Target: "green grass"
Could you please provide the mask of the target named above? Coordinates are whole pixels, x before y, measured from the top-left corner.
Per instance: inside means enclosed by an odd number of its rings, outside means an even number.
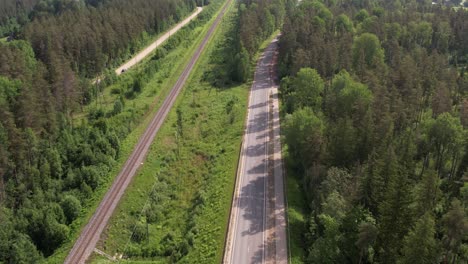
[[[179,46],[172,50],[163,58],[158,60],[156,70],[150,79],[146,80],[141,94],[129,101],[137,112],[144,111],[146,116],[154,111],[162,102],[182,72],[191,55],[200,43],[209,23],[207,23],[188,31],[191,33],[187,34],[181,29],[177,34],[185,34],[186,38]],[[114,84],[106,87],[95,102],[84,108],[83,112],[77,114],[74,118],[81,119],[85,118],[91,109],[98,107],[106,111],[112,110],[115,101],[120,95],[111,94],[114,89],[123,89],[132,85],[134,77],[142,74],[150,62],[152,56],[150,55],[133,67],[127,72],[119,77],[118,81]],[[161,46],[164,47],[168,44],[167,42]]]
[[[79,236],[81,230],[89,220],[94,212],[118,173],[151,119],[150,118],[157,110],[183,70],[184,66],[190,58],[193,52],[201,41],[204,34],[207,30],[213,19],[197,27],[190,31],[190,35],[176,48],[170,51],[167,56],[159,61],[160,66],[154,74],[145,84],[141,94],[134,99],[128,101],[125,103],[135,110],[136,115],[141,116],[132,126],[132,131],[121,143],[121,154],[115,165],[108,175],[105,182],[96,190],[92,198],[86,204],[81,216],[71,224],[69,241],[56,251],[52,256],[47,259],[47,263],[62,263],[72,246],[74,242]],[[83,113],[78,113],[75,117],[76,122],[86,122],[86,117],[90,110],[97,107],[107,110],[111,109],[118,95],[111,95],[112,88],[125,86],[127,81],[131,80],[133,75],[138,74],[144,69],[150,58],[147,58],[121,78],[113,85],[106,87],[98,99],[84,109]],[[221,6],[222,2],[218,1],[211,4],[216,4],[217,10]]]
[[[249,83],[224,89],[218,89],[203,81],[203,73],[210,70],[210,55],[216,45],[233,24],[225,21],[231,21],[233,12],[229,12],[214,37],[207,47],[185,88],[152,145],[146,161],[124,196],[115,213],[105,234],[106,240],[100,244],[101,249],[112,255],[125,252],[129,255],[135,255],[129,263],[141,263],[150,259],[154,263],[166,263],[171,261],[171,256],[164,256],[165,244],[162,240],[170,233],[176,247],[188,240],[189,248],[188,253],[179,261],[189,263],[219,263],[222,258],[225,234],[229,213],[246,110]],[[146,219],[141,213],[154,186],[160,198],[158,202],[153,203],[163,215],[157,222],[148,224],[149,240],[143,243],[129,242],[135,221],[145,223]],[[183,136],[177,137],[177,116],[176,109],[180,109],[183,117]],[[231,115],[226,112],[226,106],[234,97],[236,102]],[[96,257],[93,263],[107,263],[102,257]],[[176,251],[173,247],[168,253]]]
[[[226,17],[198,63],[184,90],[152,145],[147,159],[121,201],[101,242],[98,247],[112,255],[125,253],[129,258],[124,263],[169,263],[176,261],[183,263],[221,263],[223,255],[224,244],[233,192],[241,141],[246,113],[249,89],[252,82],[224,89],[218,89],[203,81],[204,73],[210,71],[210,56],[218,44],[233,25],[233,19],[236,10],[231,6],[231,11],[227,13]],[[149,239],[141,244],[130,240],[136,221],[146,225],[146,218],[142,212],[150,204],[156,204],[163,217],[156,222],[148,225]],[[179,260],[164,254],[166,242],[162,241],[170,233],[176,244],[189,243],[188,253]],[[182,113],[184,137],[177,139],[177,108]],[[227,113],[226,106],[234,97],[236,102],[231,115]],[[158,193],[159,201],[155,203],[148,202],[151,192]],[[111,263],[100,256],[95,256],[91,263]],[[276,33],[262,45],[261,50],[266,48]],[[168,252],[174,254],[173,248]]]
[[[306,202],[299,178],[293,171],[288,164],[288,162],[285,162],[287,207],[288,229],[288,236],[290,263],[296,264],[303,263],[306,255],[303,235],[306,233],[306,217],[305,208],[307,207]],[[284,147],[283,152],[283,156],[285,161],[288,159],[287,148]]]
[[[7,41],[7,37],[3,38],[0,38],[0,43],[6,43]]]

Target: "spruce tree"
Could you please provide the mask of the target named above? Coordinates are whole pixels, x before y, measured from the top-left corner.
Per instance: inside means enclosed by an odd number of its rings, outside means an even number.
[[[400,264],[415,264],[438,263],[438,253],[437,242],[435,238],[435,222],[433,217],[430,213],[426,213],[422,218],[417,221],[415,226],[407,235],[404,240],[404,245],[402,251],[403,255],[398,262]]]

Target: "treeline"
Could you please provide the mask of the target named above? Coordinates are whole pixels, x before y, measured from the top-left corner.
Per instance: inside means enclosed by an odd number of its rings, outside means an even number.
[[[83,207],[87,207],[94,196],[94,192],[108,180],[108,173],[115,165],[120,153],[120,143],[131,131],[145,112],[141,109],[137,110],[125,104],[141,92],[153,71],[158,69],[158,57],[152,58],[149,69],[135,75],[129,73],[122,81],[122,87],[115,93],[123,93],[110,110],[90,107],[89,115],[77,118],[73,113],[92,102],[102,91],[102,85],[116,81],[114,76],[99,85],[90,85],[90,81],[85,78],[89,65],[96,65],[91,58],[82,60],[91,51],[100,56],[112,57],[115,62],[130,52],[130,47],[136,47],[141,34],[155,34],[192,11],[196,3],[192,1],[103,1],[97,8],[86,6],[81,9],[37,18],[25,26],[23,37],[31,37],[33,46],[26,40],[16,40],[0,45],[0,263],[39,263],[49,256],[69,238],[71,224],[81,213]],[[103,40],[119,43],[114,45],[113,51],[98,49],[97,42],[102,44]],[[175,35],[165,47],[165,53],[178,44],[183,36]],[[113,38],[96,34],[101,26],[106,26]],[[104,21],[105,16],[114,17],[111,24]],[[86,37],[88,30],[93,31],[91,37]],[[206,14],[201,14],[202,18],[206,21]],[[157,56],[165,56],[160,51]],[[70,36],[76,37],[70,42]],[[125,49],[127,53],[118,50]]]
[[[91,120],[78,126],[72,125],[73,120],[57,108],[56,100],[45,77],[47,71],[44,65],[35,60],[31,47],[25,41],[16,41],[6,45],[0,45],[0,139],[0,233],[0,261],[7,263],[36,263],[50,255],[68,238],[70,225],[81,212],[82,205],[92,196],[93,192],[104,180],[119,154],[120,146],[120,139],[116,132],[117,128],[108,126],[105,120]]]
[[[24,38],[31,42],[38,59],[45,63],[51,72],[52,77],[59,75],[56,68],[69,68],[81,76],[92,78],[101,73],[106,67],[114,65],[136,51],[140,42],[143,33],[151,35],[161,32],[194,10],[195,2],[191,0],[181,0],[171,1],[167,0],[149,1],[138,0],[134,1],[112,0],[96,8],[91,5],[75,10],[66,10],[59,15],[41,16],[27,25],[23,32]]]
[[[288,9],[280,41],[280,68],[282,76],[280,92],[283,105],[285,141],[288,147],[290,169],[300,176],[301,188],[306,198],[308,218],[302,239],[306,263],[461,263],[468,261],[468,220],[467,216],[468,196],[468,81],[467,69],[468,41],[468,12],[414,1],[312,1],[308,0]]]
[[[228,38],[225,40],[224,49],[217,50],[213,56],[214,61],[218,66],[213,68],[211,72],[207,73],[206,80],[219,87],[225,87],[234,82],[240,83],[246,81],[250,78],[252,61],[259,49],[261,44],[275,32],[283,23],[286,12],[285,8],[287,0],[278,0],[268,1],[264,0],[258,1],[243,0],[238,3],[238,14],[235,21],[236,24]]]

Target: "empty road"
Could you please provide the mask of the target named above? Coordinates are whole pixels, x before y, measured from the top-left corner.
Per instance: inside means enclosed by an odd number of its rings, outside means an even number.
[[[267,48],[257,64],[254,80],[250,93],[246,130],[244,136],[239,163],[236,187],[233,202],[224,259],[224,263],[238,264],[259,263],[287,263],[287,249],[283,175],[283,168],[281,156],[280,128],[278,102],[278,88],[276,78],[276,72],[277,38]]]
[[[201,43],[198,47],[176,83],[158,111],[153,118],[117,177],[101,202],[91,219],[82,231],[80,236],[71,250],[65,261],[66,264],[84,264],[93,251],[102,233],[126,189],[135,175],[139,167],[144,160],[151,144],[173,105],[178,95],[182,89],[193,68],[214,32],[218,26],[227,8],[232,0],[228,0],[227,2],[209,29]]]
[[[165,33],[149,46],[135,56],[123,65],[116,69],[115,73],[119,76],[122,72],[122,70],[127,70],[142,60],[158,47],[164,42],[172,35],[173,35],[180,29],[187,24],[200,13],[204,9],[201,7],[197,7],[197,10],[188,17],[167,32]]]

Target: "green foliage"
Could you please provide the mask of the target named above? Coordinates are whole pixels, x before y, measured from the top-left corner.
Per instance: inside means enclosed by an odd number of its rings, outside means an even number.
[[[366,9],[362,9],[355,15],[354,19],[359,22],[362,22],[369,17],[369,14]]]
[[[308,168],[312,163],[320,160],[321,153],[321,149],[324,143],[324,132],[325,126],[321,119],[309,108],[306,108],[295,111],[293,114],[286,116],[283,129],[286,136],[285,141],[289,148],[292,158],[296,160],[297,165],[302,165],[303,168]]]
[[[374,223],[370,222],[363,222],[359,225],[358,229],[359,228],[358,238],[355,244],[356,246],[360,251],[359,260],[364,259],[372,263],[374,250],[373,249],[373,245],[375,242],[378,234],[378,230]]]
[[[327,132],[329,136],[328,152],[330,156],[329,158],[332,164],[338,166],[350,165],[354,161],[357,156],[356,155],[357,148],[356,147],[358,141],[356,129],[353,127],[352,120],[346,117],[347,118],[341,118],[335,121],[334,125],[329,128]]]
[[[348,72],[342,71],[334,77],[332,83],[332,89],[337,95],[337,115],[346,116],[352,117],[357,115],[361,115],[360,119],[367,111],[369,107],[372,102],[373,97],[372,93],[365,84],[360,83],[353,80]]]
[[[357,206],[347,211],[346,215],[342,220],[340,231],[342,235],[339,246],[342,253],[340,255],[341,262],[345,262],[345,259],[349,259],[355,261],[360,259],[367,260],[371,258],[370,254],[373,249],[373,247],[377,234],[377,230],[375,226],[375,220],[369,211],[361,206]]]
[[[348,32],[352,33],[354,30],[353,24],[349,17],[344,14],[340,14],[336,19],[336,30],[339,32]]]
[[[384,52],[381,47],[380,42],[377,36],[373,34],[369,33],[364,33],[358,37],[354,40],[352,49],[353,63],[354,68],[358,71],[362,69],[370,68],[383,63],[384,56]]]
[[[14,34],[19,32],[21,26],[28,22],[28,15],[31,10],[40,0],[23,0],[20,2],[13,0],[5,0],[0,3],[0,36],[5,36],[13,33]]]
[[[250,66],[250,59],[249,55],[247,51],[244,47],[241,47],[240,52],[235,56],[234,60],[235,70],[233,74],[233,79],[234,81],[243,82],[247,81],[250,71],[251,73]]]
[[[136,126],[148,110],[148,106],[124,107],[123,87],[129,88],[135,101],[145,94],[146,100],[153,100],[145,86],[151,74],[165,81],[168,77],[155,70],[155,64],[163,64],[173,72],[178,68],[171,66],[183,60],[179,55],[184,48],[178,48],[176,54],[168,53],[164,59],[147,63],[151,71],[141,71],[133,76],[129,74],[117,80],[112,70],[106,70],[100,82],[93,85],[84,76],[93,77],[106,66],[111,66],[129,55],[127,48],[137,49],[142,42],[136,35],[112,35],[115,31],[109,23],[100,35],[102,39],[95,38],[100,26],[94,22],[93,30],[85,33],[88,23],[79,23],[78,20],[94,21],[99,16],[121,17],[110,13],[129,3],[110,1],[98,9],[88,9],[82,5],[76,10],[71,6],[54,6],[59,12],[36,9],[35,18],[23,28],[21,36],[26,39],[0,43],[0,143],[0,205],[12,210],[12,214],[7,214],[10,231],[3,236],[8,248],[0,246],[0,262],[15,263],[39,263],[51,255],[77,232],[76,226],[81,224],[82,211],[89,210],[104,186],[109,182],[109,171],[114,168],[122,151],[121,143]],[[132,7],[121,10],[134,10],[141,19],[151,17],[151,33],[157,33],[170,26],[165,19],[174,14],[181,18],[193,9],[193,2],[189,1],[176,7],[171,3],[157,3],[168,7],[163,15],[160,10],[148,13],[135,2],[131,3]],[[111,84],[120,87],[117,97],[108,94],[104,87]],[[59,37],[53,35],[63,26],[67,27]],[[98,47],[94,41],[105,42],[106,48]],[[68,25],[70,16],[76,16],[72,27]],[[143,28],[134,28],[127,33],[136,34]],[[122,21],[113,21],[113,25],[121,29]],[[81,36],[83,41],[75,41],[74,36]],[[187,43],[195,37],[187,34]],[[80,50],[79,54],[70,51]],[[112,39],[119,39],[118,43]]]
[[[239,8],[235,10],[235,19],[227,22],[235,25],[229,29],[231,31],[224,40],[220,40],[215,51],[211,56],[212,70],[205,73],[204,79],[216,86],[220,88],[228,86],[234,83],[241,83],[245,82],[251,78],[251,71],[252,61],[262,42],[271,36],[274,31],[279,28],[283,20],[285,11],[282,0],[268,1],[262,0],[261,9],[257,3],[246,2],[240,1]]]
[[[431,39],[433,34],[432,25],[432,24],[428,22],[423,21],[418,23],[410,22],[408,28],[409,33],[413,39],[413,42],[421,46],[428,47],[431,43]]]
[[[138,222],[133,225],[132,226],[132,238],[131,236],[132,241],[139,243],[145,240],[147,240],[148,236],[147,233],[147,224],[145,223]],[[165,241],[166,243],[168,242],[166,241]]]
[[[116,115],[122,112],[123,108],[122,100],[119,99],[115,101],[112,113],[114,115]]]
[[[212,68],[222,67],[222,63],[213,59],[214,53],[219,52],[218,45],[225,40],[234,24],[230,22],[236,19],[234,7],[227,13],[224,21],[201,57],[197,67],[157,136],[146,160],[128,190],[128,194],[121,202],[109,226],[108,237],[104,243],[110,254],[119,253],[143,261],[191,263],[211,263],[220,262],[222,258],[224,235],[226,228],[239,149],[238,145],[243,129],[249,85],[238,85],[232,84],[220,87],[213,85],[207,77]],[[149,235],[141,239],[133,239],[126,245],[135,227],[140,228],[139,233],[144,235],[147,229]],[[180,137],[178,131],[182,126],[184,136]]]
[[[408,230],[408,223],[412,223],[412,213],[408,206],[411,204],[411,195],[409,187],[409,182],[405,173],[396,168],[389,167],[387,178],[387,187],[382,201],[379,208],[380,218],[378,243],[381,250],[381,258],[384,263],[395,263],[399,254],[400,243]],[[389,163],[395,162],[396,158],[393,153],[390,157]]]
[[[416,212],[417,216],[422,216],[428,213],[432,213],[435,209],[441,197],[441,192],[439,187],[440,185],[440,181],[436,172],[432,170],[428,170],[423,174],[423,178],[419,184],[415,189],[416,207]]]
[[[100,8],[95,8],[92,3],[85,5],[84,1],[62,0],[47,1],[43,0],[36,7],[32,15],[35,19],[26,25],[23,31],[25,38],[31,42],[36,53],[41,60],[48,65],[52,62],[54,67],[48,67],[51,72],[56,70],[57,59],[63,61],[72,67],[73,71],[85,76],[92,78],[104,71],[107,65],[114,65],[127,58],[144,44],[139,40],[143,39],[146,33],[152,35],[157,34],[167,29],[175,22],[181,19],[195,8],[195,1],[182,1],[172,2],[164,0],[155,2],[140,1],[127,2],[123,1],[105,1],[100,4]],[[82,41],[77,41],[76,36],[82,36]],[[92,26],[86,21],[95,21]],[[72,50],[81,50],[78,54]],[[59,37],[59,32],[66,32]]]
[[[268,38],[274,31],[277,28],[281,25],[284,18],[285,6],[282,0],[267,1],[263,0],[256,2],[242,0],[240,3],[239,14],[237,24],[239,37],[237,41],[237,47],[245,47],[245,48],[251,57],[257,52],[262,42]]]
[[[397,263],[412,264],[434,263],[438,262],[438,247],[437,242],[435,238],[435,221],[430,213],[426,213],[423,217],[416,222],[414,229],[410,231],[404,240],[404,245],[402,250],[403,254],[401,258]]]
[[[62,207],[64,214],[67,219],[67,223],[70,223],[78,217],[81,211],[82,207],[81,208],[81,203],[77,198],[72,195],[66,195],[63,199],[61,203],[61,207]]]
[[[323,227],[323,235],[316,240],[312,245],[308,257],[308,262],[313,263],[327,263],[332,264],[337,262],[340,252],[338,245],[338,242],[340,238],[339,225],[338,221],[332,217],[325,214],[318,215],[319,222]]]
[[[460,123],[460,119],[452,116],[448,113],[443,113],[434,120],[431,119],[427,122],[426,127],[427,142],[431,147],[435,156],[435,167],[439,172],[439,174],[444,171],[444,167],[447,161],[447,156],[459,156],[462,150],[463,142],[466,137],[466,133]]]
[[[444,258],[449,259],[456,261],[458,252],[462,244],[468,233],[468,220],[465,213],[465,208],[463,207],[458,199],[453,199],[450,208],[444,216],[443,215],[442,222],[443,226],[442,227],[443,233],[442,244],[444,251]]]
[[[309,68],[304,68],[299,71],[295,77],[282,83],[287,87],[282,88],[285,98],[288,102],[288,104],[293,105],[298,108],[302,108],[307,107],[311,108],[315,113],[319,113],[321,109],[322,99],[322,95],[324,88],[324,83],[317,71]],[[287,109],[291,112],[295,109]]]
[[[5,262],[18,263],[26,264],[31,262],[40,263],[42,258],[41,254],[39,253],[29,237],[29,236],[16,231],[14,225],[14,224],[11,220],[11,211],[5,208],[1,207],[0,210],[0,259]]]
[[[468,39],[460,29],[467,26],[468,12],[432,6],[430,1],[304,1],[287,9],[288,15],[284,22],[279,48],[283,129],[289,160],[287,170],[303,182],[300,187],[305,200],[303,210],[311,222],[303,227],[304,239],[299,236],[292,236],[292,245],[302,244],[310,263],[464,263],[467,255],[466,238],[461,239],[466,219],[463,206],[468,204],[465,185],[468,165],[466,120],[467,120],[464,65]],[[313,84],[310,80],[294,87],[298,72],[312,68],[323,80],[323,90],[309,98],[296,92]],[[332,217],[339,230],[331,237],[325,230],[322,218],[325,214]],[[463,205],[449,207],[446,203],[454,199],[464,199]],[[321,144],[310,141],[320,134]],[[331,16],[321,16],[326,8],[331,12]],[[321,102],[316,109],[312,106],[317,100]],[[326,17],[331,17],[334,23],[328,23]],[[304,107],[314,108],[307,112]],[[307,93],[315,90],[306,88]]]
[[[322,212],[327,215],[328,215],[338,220],[340,220],[345,216],[346,210],[348,206],[346,202],[342,196],[336,191],[334,191],[330,194],[329,194],[322,205]]]

